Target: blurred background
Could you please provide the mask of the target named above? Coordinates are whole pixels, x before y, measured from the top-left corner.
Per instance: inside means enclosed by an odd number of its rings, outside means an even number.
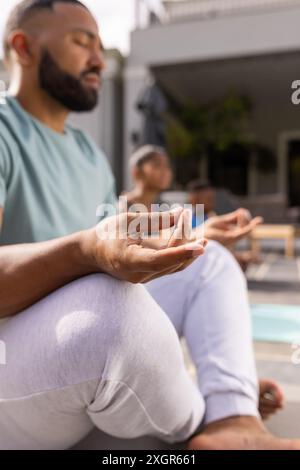
[[[300,222],[300,143],[299,110],[291,101],[292,82],[297,79],[300,62],[298,28],[300,16],[300,0],[143,0],[84,0],[98,19],[107,55],[107,66],[100,107],[92,114],[73,118],[92,134],[111,160],[118,182],[119,189],[129,188],[131,184],[127,163],[132,151],[142,143],[157,143],[167,146],[177,175],[173,190],[183,190],[187,182],[198,177],[209,180],[218,188],[225,188],[253,212],[262,214],[268,223]],[[1,33],[9,12],[18,0],[11,0],[2,5],[0,28]],[[8,80],[1,65],[1,79]]]
[[[197,178],[212,183],[217,193],[217,213],[221,214],[242,206],[249,209],[253,215],[263,215],[265,222],[240,248],[254,250],[260,257],[260,262],[248,268],[247,275],[252,312],[256,356],[260,375],[278,380],[285,390],[287,398],[287,408],[270,422],[270,428],[280,435],[299,436],[298,417],[300,413],[300,118],[300,107],[292,103],[292,83],[300,77],[300,0],[97,0],[82,0],[95,13],[106,50],[106,67],[100,105],[92,114],[72,116],[71,120],[91,134],[108,157],[115,173],[119,192],[130,189],[132,183],[128,165],[129,157],[136,148],[146,143],[167,147],[175,173],[174,185],[162,198],[174,202],[185,202],[187,182]],[[17,1],[11,0],[1,5],[0,34],[10,10]],[[8,82],[8,77],[0,60],[0,79]]]

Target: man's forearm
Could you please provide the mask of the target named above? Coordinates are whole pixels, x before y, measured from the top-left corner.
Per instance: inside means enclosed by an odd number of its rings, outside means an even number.
[[[100,271],[89,252],[89,240],[92,236],[91,232],[80,232],[73,235],[47,242],[32,244],[0,247],[0,318],[16,314],[62,286],[76,279],[91,273]]]

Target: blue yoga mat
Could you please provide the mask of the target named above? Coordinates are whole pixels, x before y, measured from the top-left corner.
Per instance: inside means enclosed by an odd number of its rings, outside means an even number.
[[[253,327],[253,334],[254,340],[259,341],[281,342],[286,343],[293,343],[300,344],[300,306],[259,304],[255,304],[251,306]]]

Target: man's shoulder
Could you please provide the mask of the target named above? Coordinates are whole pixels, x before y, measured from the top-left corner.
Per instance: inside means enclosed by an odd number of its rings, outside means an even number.
[[[0,98],[0,138],[6,142],[10,144],[12,140],[15,140],[15,136],[19,133],[22,128],[22,124],[19,119],[15,109],[14,108],[11,98]]]
[[[14,153],[13,137],[12,137],[14,126],[12,113],[10,108],[5,99],[0,99],[0,172],[3,177],[3,174],[8,174],[10,170],[15,152]]]
[[[1,117],[12,118],[14,115],[13,102],[13,98],[9,96],[1,96],[0,101],[0,115]]]
[[[8,120],[13,118],[11,107],[7,98],[3,97],[1,97],[0,100],[0,121],[1,123],[5,123]]]
[[[12,110],[7,100],[3,98],[1,99],[0,100],[0,143],[1,147],[6,144],[11,143],[10,142],[12,138],[12,134],[13,130],[16,126],[14,122],[14,118]]]

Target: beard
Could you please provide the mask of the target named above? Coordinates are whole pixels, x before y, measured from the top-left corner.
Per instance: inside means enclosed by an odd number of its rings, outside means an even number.
[[[94,68],[83,72],[80,78],[77,78],[70,74],[63,71],[51,56],[47,50],[44,50],[42,54],[39,70],[39,79],[41,88],[68,110],[72,112],[85,112],[93,110],[97,106],[99,98],[99,92],[96,90],[89,89],[82,84],[81,79],[87,74],[92,72],[100,75],[99,69]]]

